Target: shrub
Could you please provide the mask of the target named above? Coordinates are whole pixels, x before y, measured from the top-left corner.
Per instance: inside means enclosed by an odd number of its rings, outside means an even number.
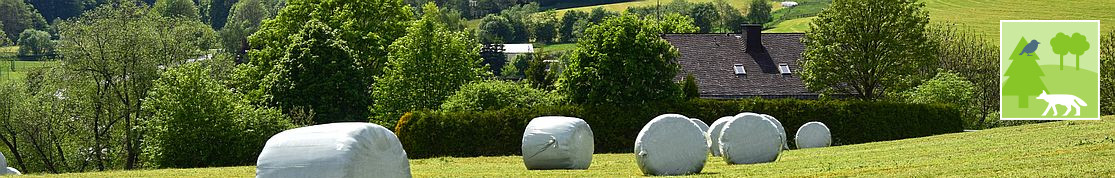
[[[24,56],[36,56],[49,54],[54,52],[54,44],[50,38],[50,34],[46,32],[33,29],[27,29],[21,33],[20,33],[18,41],[20,48],[17,55]]]
[[[441,156],[482,156],[519,154],[522,133],[530,119],[541,116],[565,116],[582,118],[593,128],[596,153],[632,152],[637,133],[646,123],[660,114],[677,113],[711,123],[720,117],[746,112],[766,113],[776,117],[784,124],[787,133],[796,133],[797,128],[807,122],[820,121],[831,127],[834,145],[840,145],[892,140],[957,132],[963,129],[958,110],[952,106],[858,101],[825,101],[782,99],[778,100],[750,99],[725,101],[720,100],[695,99],[679,103],[661,103],[636,106],[547,106],[528,108],[506,108],[498,110],[453,112],[435,111],[420,111],[408,114],[401,118],[396,127],[396,132],[411,158],[421,158]],[[474,140],[466,143],[459,140]]]
[[[146,135],[144,149],[144,155],[157,167],[173,167],[178,168],[251,165],[269,137],[293,126],[279,111],[272,109],[256,108],[249,105],[238,103],[239,99],[210,75],[211,71],[195,62],[168,70],[160,79],[155,81],[143,106],[143,110],[153,115],[141,120]]]
[[[682,81],[681,86],[684,98],[687,99],[697,98],[701,95],[699,95],[699,90],[694,77],[693,78],[692,74],[687,74],[686,78]]]
[[[523,84],[505,81],[492,80],[472,83],[463,86],[446,100],[439,108],[443,111],[471,111],[496,110],[506,108],[523,108],[544,105],[553,105],[558,103],[560,99],[556,94],[552,94],[541,90],[535,89]]]
[[[1102,46],[1100,51],[1104,53],[1100,55],[1102,57],[1101,72],[1101,115],[1110,115],[1115,114],[1115,69],[1115,44],[1115,31],[1109,31],[1105,36],[1101,42]]]
[[[908,92],[908,101],[914,103],[928,104],[932,103],[951,104],[958,107],[962,113],[966,128],[977,129],[982,125],[979,121],[980,119],[979,108],[973,100],[975,88],[973,84],[963,77],[950,71],[941,71],[933,78]]]

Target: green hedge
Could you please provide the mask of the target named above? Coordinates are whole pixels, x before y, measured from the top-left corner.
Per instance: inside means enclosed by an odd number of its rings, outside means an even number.
[[[766,113],[776,117],[783,123],[789,135],[793,135],[798,127],[809,121],[821,121],[830,127],[835,145],[853,144],[918,137],[962,131],[962,122],[955,107],[950,106],[856,101],[827,101],[782,99],[774,100],[756,99],[734,100],[715,100],[697,99],[679,103],[657,104],[635,107],[589,106],[552,106],[529,108],[513,108],[490,111],[447,112],[421,111],[407,114],[401,118],[395,130],[410,158],[424,158],[440,156],[483,156],[520,154],[521,136],[529,120],[541,116],[569,116],[584,119],[594,131],[595,151],[599,153],[617,153],[632,152],[637,133],[648,121],[661,114],[676,113],[711,123],[720,117],[746,112]]]

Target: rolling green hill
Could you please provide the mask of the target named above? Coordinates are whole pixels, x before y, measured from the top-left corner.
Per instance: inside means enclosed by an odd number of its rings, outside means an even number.
[[[1062,121],[909,139],[821,148],[785,151],[777,162],[751,165],[727,165],[719,158],[710,158],[701,174],[695,177],[741,177],[754,176],[823,177],[856,176],[915,177],[937,176],[984,177],[1115,176],[1115,167],[1111,159],[1115,156],[1115,117],[1109,116],[1103,121]],[[415,177],[632,177],[641,175],[632,154],[596,154],[589,170],[526,171],[519,156],[456,158],[448,157],[410,160],[411,170]],[[28,177],[253,177],[255,167],[242,167],[124,171],[47,175],[33,175]]]
[[[998,20],[1100,20],[1103,31],[1115,30],[1115,4],[1108,0],[1049,1],[1045,0],[925,0],[926,10],[928,10],[932,21],[937,22],[957,23],[993,38],[998,38]],[[609,10],[620,11],[633,6],[655,6],[655,1],[644,0],[611,4],[564,9],[558,11],[577,10],[590,10],[597,7],[602,7]],[[778,32],[803,32],[808,29],[808,21],[799,18],[779,25],[771,31]],[[748,1],[740,0],[736,1],[730,1],[732,5],[738,8],[746,14]],[[690,0],[696,2],[713,1],[711,0]],[[668,3],[668,0],[663,0],[663,4]],[[775,9],[780,8],[775,2]]]

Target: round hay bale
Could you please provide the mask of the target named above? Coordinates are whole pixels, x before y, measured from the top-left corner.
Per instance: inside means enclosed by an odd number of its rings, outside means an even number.
[[[713,122],[708,132],[709,142],[709,147],[708,145],[710,151],[713,156],[721,156],[719,141],[719,139],[725,124],[729,121],[736,118],[732,116],[726,116],[720,118]]]
[[[770,162],[776,160],[781,150],[781,139],[773,122],[758,114],[752,113],[740,113],[735,119],[731,120],[725,125],[719,140],[721,152],[724,159],[728,164],[746,164]]]
[[[594,151],[594,143],[593,134],[588,124],[583,120],[578,118],[557,116],[546,116],[532,119],[528,124],[524,132],[521,146],[522,150],[523,160],[528,170],[561,169],[588,169],[592,159],[592,155]]]
[[[706,148],[707,147],[711,145],[711,140],[709,137],[708,130],[709,132],[709,126],[699,119],[691,118],[690,121],[691,121],[699,128],[700,128],[705,137],[706,144]]]
[[[0,175],[22,175],[22,173],[16,169],[11,167],[6,167],[6,169],[1,171],[0,172],[7,172],[5,173],[0,173]]]
[[[709,126],[702,121],[698,119],[692,118],[689,120],[691,121],[697,126],[701,129],[702,132],[708,132]]]
[[[297,128],[284,131],[270,138],[257,159],[256,177],[325,177],[334,178],[345,177],[352,178],[375,177],[411,177],[408,159],[406,153],[395,134],[381,126],[369,123],[333,123]]]
[[[800,127],[797,132],[795,138],[795,143],[799,149],[806,148],[826,147],[831,145],[831,138],[830,131],[826,125],[820,122],[808,122]]]
[[[634,150],[639,167],[645,175],[684,175],[698,173],[702,170],[708,157],[703,134],[696,125],[691,122],[687,117],[676,114],[663,114],[650,121],[642,128],[637,137]]]
[[[763,117],[773,122],[777,128],[780,136],[782,137],[782,149],[785,150],[789,150],[788,143],[788,137],[786,133],[785,129],[779,120],[778,120],[772,116],[765,114],[761,114]]]

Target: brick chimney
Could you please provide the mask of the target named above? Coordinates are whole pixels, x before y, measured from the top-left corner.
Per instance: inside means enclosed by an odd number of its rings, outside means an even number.
[[[741,24],[743,34],[746,38],[746,52],[766,52],[762,45],[761,33],[763,28],[762,24]]]

